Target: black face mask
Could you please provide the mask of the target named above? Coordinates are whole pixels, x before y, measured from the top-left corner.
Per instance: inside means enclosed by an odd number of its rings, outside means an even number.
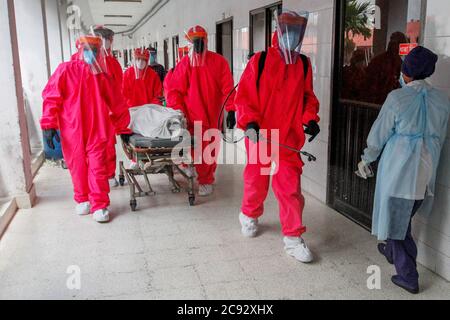
[[[204,52],[205,50],[205,43],[204,39],[200,38],[193,40],[193,45],[195,53],[200,54]]]

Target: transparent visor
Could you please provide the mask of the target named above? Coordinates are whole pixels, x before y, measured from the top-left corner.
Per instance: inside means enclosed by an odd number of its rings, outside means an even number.
[[[300,12],[290,11],[285,11],[280,15],[275,15],[275,19],[277,26],[277,32],[280,52],[286,64],[295,64],[299,58],[308,23],[309,13],[305,11]]]
[[[141,57],[134,57],[133,61],[133,65],[135,72],[136,79],[139,80],[144,78],[149,65],[147,60],[145,58]]]
[[[79,50],[80,60],[83,60],[89,67],[91,71],[94,75],[105,73],[108,73],[107,63],[106,62],[106,58],[107,54],[103,46],[99,47],[95,47],[87,44],[83,44]]]
[[[205,66],[206,62],[206,58],[208,46],[208,42],[207,38],[202,37],[190,38],[187,32],[186,33],[186,37],[189,41],[189,55],[192,68],[193,67],[201,67]]]

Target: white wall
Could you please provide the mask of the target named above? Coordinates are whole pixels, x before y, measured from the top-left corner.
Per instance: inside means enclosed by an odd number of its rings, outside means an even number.
[[[414,226],[414,232],[415,236],[419,241],[419,260],[422,264],[435,271],[450,281],[450,132],[449,132],[441,159],[441,165],[438,173],[436,201],[432,218],[428,221],[418,218]],[[436,73],[431,79],[432,84],[444,90],[450,95],[450,21],[447,16],[450,11],[450,2],[447,0],[428,0],[427,17],[425,36],[425,46],[437,53],[440,58]]]
[[[42,134],[40,128],[39,121],[41,116],[42,102],[41,94],[48,80],[47,66],[45,46],[44,28],[43,23],[41,0],[29,0],[27,1],[15,1],[16,9],[17,30],[19,45],[19,50],[21,65],[25,104],[27,116],[31,147],[34,153],[42,148]]]

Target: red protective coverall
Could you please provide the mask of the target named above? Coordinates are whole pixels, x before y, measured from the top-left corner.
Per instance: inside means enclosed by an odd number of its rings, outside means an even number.
[[[163,89],[161,81],[158,75],[152,69],[148,67],[145,72],[145,74],[142,79],[136,79],[136,76],[134,67],[129,67],[126,71],[124,75],[123,86],[123,93],[127,102],[128,107],[131,108],[141,106],[148,104],[156,104],[161,105],[161,102],[159,98],[163,96]]]
[[[168,107],[184,112],[188,120],[189,129],[193,135],[194,122],[202,122],[202,134],[209,129],[218,129],[218,125],[221,108],[226,98],[234,87],[234,83],[231,71],[228,62],[221,55],[208,51],[206,51],[205,65],[201,67],[191,67],[190,58],[187,56],[183,58],[177,66],[170,81],[170,86],[168,94]],[[209,165],[202,161],[202,164],[196,165],[199,185],[212,185],[215,181],[215,174],[217,167],[217,163]],[[212,144],[217,144],[217,141],[204,141],[200,137],[196,137],[196,141],[203,141],[202,146],[202,152]],[[227,102],[226,111],[234,111],[234,93]],[[216,158],[219,154],[213,154]]]
[[[164,94],[166,101],[168,101],[168,93],[170,90],[171,84],[170,82],[173,76],[173,75],[175,68],[171,68],[166,75],[165,79],[163,84]]]
[[[108,70],[108,73],[113,79],[115,90],[116,92],[121,93],[123,80],[123,72],[122,68],[120,64],[115,57],[111,56],[106,56],[106,62]],[[107,167],[108,172],[108,176],[110,179],[116,176],[117,163],[116,146],[117,140],[115,134],[113,134],[110,139],[108,155],[108,169]]]
[[[123,72],[122,68],[120,64],[114,56],[110,55],[105,57],[108,75],[113,81],[115,89],[114,90],[121,93],[122,88],[123,76]],[[117,140],[115,135],[114,130],[112,130],[113,134],[111,136],[108,147],[108,152],[107,165],[108,177],[111,179],[116,176],[117,161],[116,146]],[[79,60],[81,54],[77,53],[72,56],[71,60]]]
[[[129,133],[130,116],[124,100],[120,92],[114,89],[114,84],[110,77],[105,74],[93,75],[88,65],[83,60],[75,60],[60,65],[49,81],[43,92],[43,115],[41,121],[42,130],[59,129],[61,133],[63,153],[72,177],[74,187],[75,201],[78,203],[91,202],[92,212],[107,208],[110,203],[109,196],[108,169],[105,164],[108,160],[108,147],[114,134]]]
[[[274,45],[268,51],[264,70],[260,80],[259,91],[257,88],[258,66],[261,53],[255,55],[249,63],[242,77],[235,102],[238,112],[238,126],[245,131],[248,124],[254,122],[258,123],[262,130],[279,129],[279,142],[299,150],[303,148],[305,141],[304,126],[313,120],[319,122],[319,102],[314,93],[312,71],[311,64],[305,82],[303,62],[300,58],[294,65],[287,65],[281,55],[278,48],[278,39],[276,35]],[[272,154],[272,160],[277,162],[277,171],[274,175],[272,186],[279,202],[280,210],[280,217],[284,235],[291,237],[298,237],[307,231],[302,222],[302,216],[304,205],[304,199],[301,192],[301,178],[303,163],[299,154],[285,149],[279,148],[279,155]],[[247,165],[244,175],[244,198],[242,208],[242,212],[249,217],[256,219],[260,218],[264,212],[264,202],[267,196],[270,184],[270,176],[261,174],[261,170],[272,167],[270,163],[264,166],[259,158],[255,163]],[[261,147],[265,142],[261,142],[257,145],[247,140],[247,152],[250,160],[250,152]],[[267,145],[269,150],[276,146]]]

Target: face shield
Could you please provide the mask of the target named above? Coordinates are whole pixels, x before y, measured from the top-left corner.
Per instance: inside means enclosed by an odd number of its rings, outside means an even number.
[[[146,71],[148,67],[150,57],[150,53],[148,50],[139,48],[134,51],[133,64],[133,65],[135,72],[136,78],[137,80],[142,79],[143,79],[146,73]]]
[[[105,62],[106,54],[101,37],[91,36],[82,36],[77,41],[77,46],[79,55],[79,59],[85,62],[89,67],[93,75],[95,75],[108,72],[107,67],[106,60]]]
[[[301,12],[285,11],[280,15],[276,16],[277,32],[280,52],[287,65],[296,63],[300,56],[301,47],[304,39],[308,22],[309,13],[305,11]]]
[[[190,29],[186,34],[186,38],[189,42],[189,55],[192,67],[202,67],[206,64],[207,46],[208,42],[207,37],[207,32],[203,27],[197,26]]]

